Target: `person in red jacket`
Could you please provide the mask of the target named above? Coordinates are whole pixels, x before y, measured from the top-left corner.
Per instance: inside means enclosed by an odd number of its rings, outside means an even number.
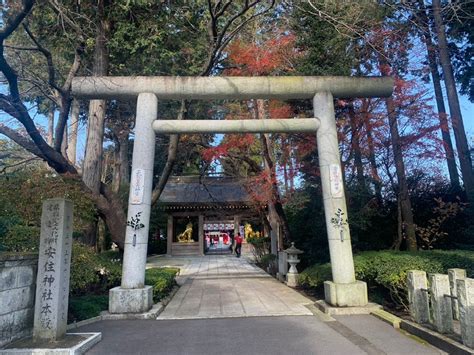
[[[243,239],[239,232],[235,238],[234,237],[235,244],[235,248],[236,256],[239,257],[241,256],[241,251]]]

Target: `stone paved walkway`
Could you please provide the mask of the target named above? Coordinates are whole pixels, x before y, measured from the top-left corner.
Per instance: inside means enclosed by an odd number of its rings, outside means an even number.
[[[77,328],[74,332],[102,332],[103,340],[91,349],[87,354],[184,354],[227,355],[257,354],[261,355],[302,354],[442,354],[439,350],[413,340],[377,318],[368,315],[356,316],[344,316],[328,319],[317,314],[313,315],[305,306],[313,302],[272,278],[243,259],[238,259],[232,256],[208,256],[199,258],[177,258],[151,257],[147,266],[178,266],[182,270],[178,281],[182,286],[157,320],[102,321]]]
[[[248,263],[244,258],[239,259],[232,255],[222,256],[215,255],[182,260],[181,271],[179,282],[183,284],[157,320],[243,317],[260,316],[282,316],[309,315],[313,314],[304,306],[314,302],[276,280],[257,267]],[[167,260],[160,260],[160,265]],[[172,261],[179,264],[179,260]]]

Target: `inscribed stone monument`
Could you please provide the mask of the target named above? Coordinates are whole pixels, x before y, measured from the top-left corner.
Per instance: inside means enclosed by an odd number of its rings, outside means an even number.
[[[40,339],[53,341],[62,337],[66,333],[69,289],[69,282],[72,240],[73,205],[71,201],[59,198],[44,201],[42,211],[39,255],[37,281],[33,337],[38,340]]]

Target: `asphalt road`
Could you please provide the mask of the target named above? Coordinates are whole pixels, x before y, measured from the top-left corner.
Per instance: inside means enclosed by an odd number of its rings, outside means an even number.
[[[358,316],[342,317],[334,322],[324,322],[314,316],[281,316],[277,317],[257,317],[233,318],[177,320],[142,320],[102,321],[79,328],[73,332],[101,331],[103,337],[102,341],[93,347],[87,354],[217,354],[221,355],[242,354],[395,354],[440,354],[438,350],[420,343],[402,334],[388,325],[371,316]]]

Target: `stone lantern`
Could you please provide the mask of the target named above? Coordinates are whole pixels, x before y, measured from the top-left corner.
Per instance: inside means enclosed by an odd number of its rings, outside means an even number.
[[[290,265],[290,268],[287,274],[287,286],[291,287],[295,287],[298,286],[298,271],[296,267],[296,265],[301,261],[298,259],[298,255],[303,253],[304,252],[298,249],[294,246],[294,242],[292,242],[290,247],[283,252],[287,253],[287,260]]]

